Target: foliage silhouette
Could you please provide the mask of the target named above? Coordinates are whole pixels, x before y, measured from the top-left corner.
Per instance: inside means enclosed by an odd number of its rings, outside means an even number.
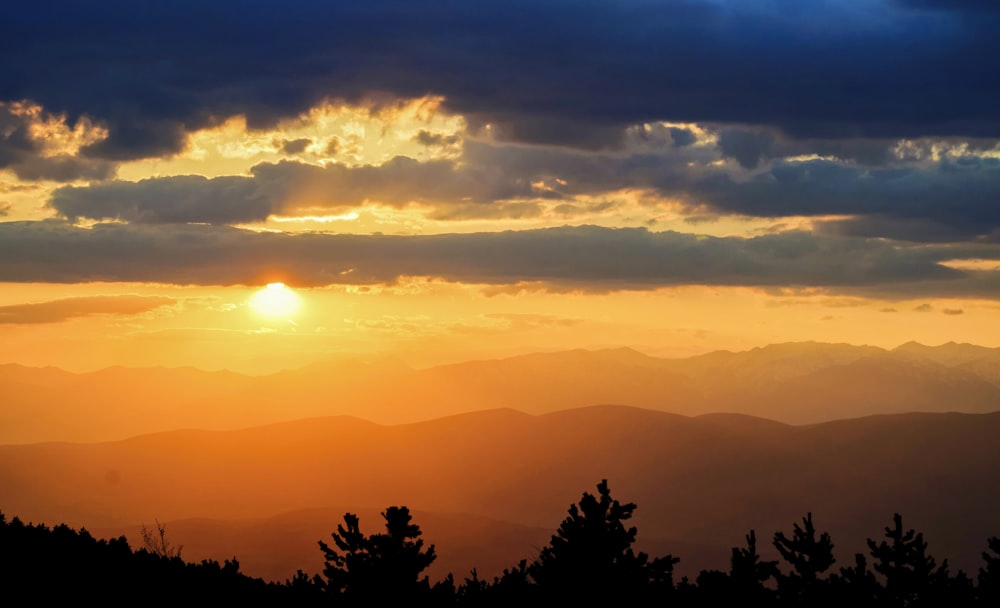
[[[835,574],[830,577],[831,601],[832,605],[874,606],[877,598],[880,594],[881,588],[875,576],[868,567],[866,557],[858,552],[855,556],[854,566],[841,568],[839,575]]]
[[[982,557],[985,562],[985,568],[980,568],[978,575],[978,589],[980,597],[987,605],[1000,605],[1000,537],[992,537],[987,540],[988,550],[982,553]]]
[[[774,600],[774,591],[765,586],[766,582],[777,576],[777,561],[763,561],[757,550],[755,530],[750,530],[745,539],[747,544],[746,548],[732,547],[730,570],[728,574],[717,570],[704,570],[697,576],[698,596],[710,605],[722,604],[727,605],[743,601],[749,601],[756,604],[767,604]]]
[[[279,605],[290,601],[291,595],[285,588],[240,574],[238,562],[234,559],[223,564],[213,560],[204,560],[198,564],[185,563],[178,557],[159,556],[142,549],[133,552],[124,536],[108,540],[96,539],[84,529],[76,531],[63,524],[50,528],[43,525],[25,524],[16,517],[9,521],[0,512],[0,588],[5,599],[18,597],[32,605],[76,605],[87,603],[102,605],[132,605],[138,602],[156,606],[171,606],[197,597],[200,603],[244,603],[258,605],[263,602]]]
[[[327,578],[323,586],[326,593],[338,596],[348,603],[368,603],[374,601],[415,601],[428,596],[431,589],[427,576],[420,578],[420,574],[436,559],[434,545],[425,550],[419,526],[411,523],[411,516],[407,507],[390,506],[382,515],[385,521],[386,532],[367,536],[360,531],[358,517],[350,513],[344,514],[344,524],[338,524],[337,532],[332,535],[336,549],[322,541],[318,543],[325,556],[325,568],[322,574]]]
[[[927,553],[927,544],[923,538],[923,534],[911,529],[904,532],[901,515],[896,513],[893,518],[893,527],[885,527],[885,535],[887,539],[877,544],[871,538],[866,541],[874,561],[873,569],[884,578],[884,585],[881,590],[879,599],[886,605],[899,606],[910,606],[926,602],[932,597],[938,594],[940,588],[948,585],[947,560],[937,569],[935,559]]]
[[[792,566],[793,571],[786,575],[776,570],[782,600],[791,605],[802,605],[815,606],[827,599],[826,582],[820,579],[820,575],[828,570],[835,562],[833,551],[833,544],[828,533],[823,533],[817,538],[811,511],[803,520],[803,525],[793,524],[792,538],[787,538],[783,532],[775,532],[773,544],[782,558]]]
[[[180,558],[183,545],[174,546],[166,539],[166,524],[162,524],[155,518],[156,532],[149,530],[144,523],[141,528],[141,534],[143,541],[143,547],[148,552],[161,557],[170,558]]]
[[[626,527],[624,522],[631,518],[636,507],[634,503],[623,504],[611,498],[606,479],[597,485],[598,496],[584,492],[579,503],[570,506],[568,516],[528,570],[528,574],[546,597],[583,598],[590,600],[623,599],[627,596],[638,594],[644,597],[654,593],[662,593],[672,588],[673,565],[680,560],[669,555],[651,560],[645,552],[635,553],[632,548],[637,532],[635,527]]]
[[[333,536],[334,547],[319,541],[327,560],[324,578],[299,571],[282,585],[246,577],[236,559],[188,563],[155,548],[132,550],[124,537],[104,541],[61,524],[51,529],[0,516],[0,585],[6,597],[27,597],[39,605],[77,603],[130,604],[141,598],[143,603],[167,606],[198,597],[198,603],[315,606],[333,604],[346,606],[369,605],[493,607],[609,604],[627,606],[752,606],[963,607],[1000,605],[1000,537],[989,538],[976,582],[960,571],[953,576],[929,554],[922,534],[904,528],[897,513],[880,543],[868,539],[872,570],[864,554],[856,554],[853,565],[822,579],[834,563],[830,536],[816,531],[809,513],[790,535],[775,532],[773,544],[792,570],[781,574],[776,562],[760,559],[754,530],[746,535],[746,547],[732,549],[730,571],[703,570],[694,585],[685,578],[674,588],[671,578],[676,557],[653,559],[632,549],[637,529],[625,526],[636,506],[613,501],[605,479],[595,495],[585,493],[533,563],[523,560],[488,583],[474,569],[457,590],[451,575],[433,587],[422,573],[436,558],[434,546],[426,547],[406,507],[389,507],[383,514],[386,532],[367,536],[360,531],[358,516],[347,513]],[[161,542],[166,528],[156,522]]]
[[[537,585],[533,585],[529,577],[527,560],[521,559],[515,568],[505,568],[500,576],[494,577],[491,584],[479,578],[478,572],[474,569],[457,590],[456,599],[459,606],[472,606],[484,608],[499,608],[513,605],[532,606],[540,601]]]
[[[776,561],[763,561],[757,550],[755,531],[751,529],[745,537],[747,544],[747,548],[733,548],[731,558],[731,568],[729,576],[733,590],[742,597],[759,601],[764,601],[771,598],[772,594],[771,590],[765,587],[765,583],[776,576],[778,572]]]

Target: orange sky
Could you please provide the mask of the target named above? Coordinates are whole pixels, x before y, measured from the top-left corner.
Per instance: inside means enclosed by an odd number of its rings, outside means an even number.
[[[353,266],[318,284],[314,270],[300,270],[285,257],[271,265],[264,254],[232,280],[224,275],[242,253],[206,279],[196,257],[187,279],[120,280],[96,265],[54,282],[60,271],[40,249],[37,277],[22,262],[0,291],[0,361],[88,370],[111,365],[187,365],[262,373],[344,354],[396,354],[416,365],[559,349],[629,346],[654,355],[684,356],[720,349],[740,350],[769,343],[810,340],[893,347],[910,339],[933,345],[952,340],[1000,347],[1000,304],[982,284],[997,280],[996,262],[963,249],[950,268],[978,273],[970,288],[956,289],[903,273],[882,283],[866,279],[852,284],[850,268],[841,275],[835,258],[815,276],[792,259],[787,282],[760,268],[737,272],[742,254],[722,266],[723,278],[699,274],[698,257],[716,254],[695,252],[693,262],[670,258],[667,263],[695,265],[683,278],[630,278],[561,266],[546,274],[510,274],[506,266],[487,272],[453,254],[431,254],[426,277],[393,267],[391,253],[365,274]],[[638,125],[630,133],[645,133],[622,152],[603,154],[495,141],[488,126],[473,131],[463,116],[442,110],[440,98],[428,97],[380,106],[324,104],[266,130],[251,130],[240,116],[189,134],[182,153],[119,163],[115,181],[77,179],[70,183],[21,179],[10,169],[0,171],[7,226],[64,226],[68,216],[77,235],[109,220],[124,228],[134,225],[158,239],[172,224],[150,223],[129,211],[102,218],[85,208],[73,217],[58,197],[86,206],[88,188],[114,198],[117,186],[141,188],[173,178],[196,179],[195,189],[214,179],[261,179],[261,169],[341,170],[341,174],[302,173],[299,179],[261,186],[281,191],[265,220],[209,222],[234,226],[243,234],[305,233],[369,237],[429,235],[508,238],[513,232],[548,237],[547,228],[583,226],[632,229],[627,235],[684,239],[682,247],[743,247],[757,239],[783,265],[782,239],[821,239],[817,224],[839,216],[755,217],[714,211],[682,196],[669,196],[623,178],[620,184],[572,191],[571,164],[610,163],[619,157],[651,153],[648,140],[659,128],[685,129],[693,139],[686,162],[709,169],[733,163],[714,152],[718,134],[699,125]],[[12,107],[46,155],[78,154],[82,146],[107,136],[98,125],[79,119],[75,124],[28,103]],[[567,172],[542,177],[505,198],[502,171],[513,171],[515,154],[544,157]],[[249,304],[267,282],[286,281],[301,301],[296,309],[269,316]],[[863,270],[873,263],[858,256],[922,255],[931,245],[844,253],[837,246],[829,251]],[[641,258],[616,259],[591,250],[581,263],[646,264]],[[492,260],[519,253],[495,248],[469,258]],[[549,261],[544,251],[526,259],[544,268]],[[150,267],[171,264],[167,254],[148,260]],[[453,180],[424,189],[420,180]],[[194,204],[217,204],[193,193]],[[822,265],[826,254],[802,263]],[[186,223],[194,229],[218,230],[202,224]],[[135,190],[129,197],[156,196]]]
[[[253,373],[292,368],[335,356],[392,354],[418,366],[476,358],[489,358],[533,351],[628,346],[658,356],[686,356],[718,349],[742,350],[769,343],[806,340],[868,344],[890,348],[912,339],[931,345],[953,340],[997,347],[996,332],[984,331],[997,317],[997,304],[986,300],[911,300],[887,302],[864,298],[817,295],[772,295],[748,288],[686,287],[598,294],[532,292],[496,293],[491,287],[415,279],[393,287],[340,287],[296,289],[301,305],[288,315],[267,316],[251,304],[260,287],[197,287],[114,283],[6,285],[0,305],[7,322],[0,326],[4,361],[38,366],[53,365],[79,372],[110,366],[191,365],[207,369],[225,368]],[[23,306],[40,301],[50,305]]]

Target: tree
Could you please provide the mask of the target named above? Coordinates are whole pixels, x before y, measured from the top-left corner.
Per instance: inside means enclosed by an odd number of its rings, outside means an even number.
[[[841,568],[839,575],[835,574],[830,577],[831,600],[833,605],[862,607],[867,606],[875,606],[882,589],[874,575],[867,567],[867,560],[863,554],[857,553],[855,557],[855,565],[850,568]]]
[[[741,603],[764,605],[770,604],[775,593],[763,584],[777,574],[777,561],[763,561],[757,551],[755,530],[751,530],[745,537],[747,544],[746,548],[732,547],[730,573],[726,573],[718,570],[702,570],[696,579],[698,595],[707,605],[734,605]]]
[[[620,600],[632,593],[648,594],[654,588],[664,592],[672,587],[672,567],[679,559],[668,556],[651,560],[644,552],[635,553],[632,548],[637,532],[635,527],[626,527],[624,522],[631,518],[636,505],[632,503],[623,504],[611,498],[606,479],[597,485],[598,496],[584,492],[579,503],[570,506],[568,516],[528,570],[530,576],[546,596],[563,599],[584,598],[588,600]]]
[[[811,512],[803,519],[803,525],[793,524],[792,538],[786,537],[781,531],[775,533],[773,544],[783,559],[792,566],[793,571],[787,575],[777,571],[777,577],[779,584],[779,592],[783,599],[793,604],[814,605],[825,595],[819,576],[831,567],[836,562],[833,553],[833,544],[828,533],[821,534],[817,540]]]
[[[324,586],[325,592],[341,597],[347,602],[377,603],[416,600],[430,591],[428,578],[419,576],[436,558],[433,544],[425,550],[419,526],[412,524],[408,508],[392,506],[382,513],[387,533],[366,536],[360,531],[358,516],[346,512],[343,525],[338,525],[337,532],[332,535],[336,549],[319,540],[319,545],[326,557],[324,573],[327,580]]]
[[[149,530],[144,523],[141,528],[141,534],[143,541],[143,546],[146,551],[154,555],[168,559],[181,558],[182,545],[174,547],[166,538],[166,525],[159,522],[158,519],[154,519],[156,527],[156,532]]]
[[[770,579],[775,577],[778,571],[776,561],[763,561],[756,548],[756,538],[755,531],[751,529],[745,537],[747,544],[747,549],[732,548],[730,578],[733,589],[747,598],[768,599],[773,593],[763,585]]]
[[[938,569],[934,558],[926,553],[927,546],[922,533],[917,533],[912,529],[904,532],[900,513],[894,515],[894,526],[885,528],[885,535],[889,542],[883,541],[877,545],[872,539],[867,539],[867,544],[874,559],[873,567],[875,571],[883,576],[885,581],[883,599],[887,605],[902,606],[910,606],[929,597],[936,591],[935,587],[948,586],[947,559]]]
[[[1000,605],[1000,537],[990,537],[987,542],[988,549],[993,555],[986,551],[982,552],[982,557],[985,562],[985,568],[980,568],[978,576],[978,590],[981,601],[986,605]]]

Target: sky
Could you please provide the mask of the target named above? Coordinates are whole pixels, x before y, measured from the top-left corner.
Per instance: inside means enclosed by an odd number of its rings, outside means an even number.
[[[895,346],[912,339],[932,345],[954,340],[1000,347],[1000,80],[1000,4],[987,0],[776,0],[367,2],[77,2],[38,1],[6,8],[0,35],[0,361],[88,370],[114,365],[183,365],[261,373],[351,354],[399,356],[415,365],[552,350],[628,346],[662,357],[804,340]]]

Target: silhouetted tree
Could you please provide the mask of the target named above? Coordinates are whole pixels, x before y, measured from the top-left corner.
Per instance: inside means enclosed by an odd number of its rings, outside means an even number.
[[[912,529],[904,532],[901,516],[897,513],[893,518],[894,526],[885,528],[885,535],[888,540],[877,544],[870,538],[866,541],[874,560],[873,569],[884,577],[885,582],[880,599],[884,605],[901,606],[913,606],[935,595],[935,587],[947,586],[947,559],[938,569],[934,558],[926,553],[927,546],[922,533],[917,533]]]
[[[10,522],[0,514],[0,598],[13,605],[20,599],[33,605],[131,605],[137,603],[170,606],[197,598],[197,604],[291,605],[293,595],[287,588],[251,578],[239,572],[239,565],[235,558],[222,563],[204,559],[200,564],[185,563],[178,557],[158,555],[141,548],[133,552],[124,536],[109,540],[97,539],[84,529],[76,531],[61,523],[50,529],[43,525],[24,524],[16,517]]]
[[[732,547],[730,573],[726,573],[718,570],[704,570],[697,576],[697,600],[694,605],[715,606],[722,605],[727,606],[745,603],[756,605],[768,605],[774,601],[774,592],[764,584],[777,574],[777,561],[762,561],[757,551],[755,530],[751,530],[745,537],[747,544],[746,548]]]
[[[291,579],[286,579],[283,587],[289,591],[291,596],[295,597],[296,605],[303,606],[319,605],[323,604],[324,581],[320,576],[316,575],[311,576],[307,574],[299,568]]]
[[[679,560],[669,555],[651,560],[644,552],[635,553],[632,548],[637,532],[636,527],[626,527],[624,522],[631,518],[636,505],[632,503],[623,504],[611,498],[606,479],[597,485],[598,496],[584,492],[579,503],[570,506],[568,516],[528,570],[530,576],[540,588],[544,597],[562,600],[585,599],[589,601],[624,601],[628,598],[646,597],[658,593],[665,593],[672,589],[672,573],[674,564]]]
[[[823,533],[817,538],[811,511],[803,520],[803,525],[793,524],[792,538],[788,538],[780,531],[775,533],[773,544],[783,559],[792,566],[793,571],[787,575],[776,571],[779,588],[779,595],[784,602],[794,605],[816,606],[824,603],[828,595],[825,591],[825,581],[818,578],[836,562],[833,553],[833,544],[828,533]]]
[[[359,517],[350,513],[344,514],[345,525],[338,525],[337,532],[332,535],[336,549],[319,540],[319,545],[326,558],[324,574],[327,580],[324,586],[327,593],[335,595],[349,603],[375,603],[401,601],[412,602],[427,598],[431,589],[427,577],[419,578],[421,574],[436,558],[433,544],[425,551],[419,526],[412,524],[408,508],[392,506],[381,514],[385,520],[386,533],[366,536],[359,530]]]
[[[473,568],[470,573],[470,576],[466,577],[457,590],[457,598],[460,605],[480,606],[486,604],[486,596],[488,596],[490,591],[490,584],[485,580],[479,578],[477,569]]]
[[[762,600],[771,598],[772,594],[771,590],[765,587],[764,583],[777,576],[777,561],[763,561],[757,551],[755,531],[751,530],[746,536],[747,545],[746,549],[732,548],[730,579],[733,588],[742,596],[748,599],[758,598]]]
[[[980,568],[978,576],[978,594],[981,601],[984,605],[1000,606],[1000,537],[992,537],[987,540],[988,550],[981,553],[985,563],[985,568]]]
[[[154,555],[167,558],[180,558],[183,545],[174,546],[166,539],[166,524],[162,524],[155,518],[156,532],[149,530],[144,523],[141,528],[141,534],[143,542],[143,548],[148,552]]]
[[[473,570],[456,592],[458,605],[480,608],[505,608],[511,606],[533,606],[539,603],[539,589],[529,580],[527,560],[522,559],[515,568],[506,568],[500,576],[494,578],[491,584],[479,578],[477,571]]]
[[[867,606],[875,606],[876,598],[881,595],[881,586],[872,572],[867,568],[867,560],[863,554],[857,553],[855,557],[855,565],[850,568],[841,568],[839,575],[830,576],[830,590],[833,605],[862,607]]]

